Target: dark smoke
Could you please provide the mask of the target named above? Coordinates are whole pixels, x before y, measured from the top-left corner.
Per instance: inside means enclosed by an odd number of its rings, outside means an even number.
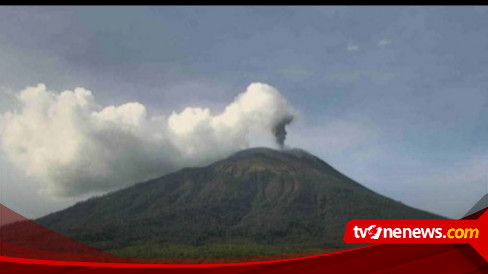
[[[272,131],[272,132],[275,137],[276,143],[279,145],[280,149],[286,148],[285,147],[284,143],[286,138],[287,133],[286,130],[286,126],[292,122],[294,118],[292,115],[285,117],[273,126]]]

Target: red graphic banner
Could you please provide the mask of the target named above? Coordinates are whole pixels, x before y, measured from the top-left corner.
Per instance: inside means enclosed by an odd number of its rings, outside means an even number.
[[[180,261],[168,259],[131,259],[118,257],[87,246],[54,232],[26,219],[0,204],[0,223],[20,221],[25,223],[22,230],[10,230],[8,225],[0,227],[0,273],[65,273],[69,272],[84,273],[216,273],[316,273],[320,271],[353,273],[362,272],[399,272],[410,273],[416,271],[448,272],[462,273],[479,271],[488,272],[488,263],[471,245],[475,245],[478,251],[485,246],[476,245],[485,239],[487,215],[475,221],[484,211],[472,215],[461,221],[441,221],[441,225],[435,224],[437,229],[441,227],[446,236],[445,242],[437,244],[377,244],[333,252],[327,251],[310,253],[238,258],[190,259]],[[351,221],[346,232],[346,237],[354,236],[355,231],[349,227],[358,226],[357,233],[363,235],[376,235],[378,227],[369,229],[372,224],[387,229],[386,222],[365,223],[361,221]],[[448,235],[461,237],[455,240],[447,239],[448,228],[473,228],[475,224],[479,231],[477,240],[464,240],[460,232],[453,231]],[[417,228],[408,225],[409,221],[399,221],[404,227]]]
[[[419,244],[426,243],[434,243],[469,244],[475,248],[487,261],[488,259],[488,213],[484,213],[478,220],[352,220],[347,225],[344,240],[347,243],[415,243]]]

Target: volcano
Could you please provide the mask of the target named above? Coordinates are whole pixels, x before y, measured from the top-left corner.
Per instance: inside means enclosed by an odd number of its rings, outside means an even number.
[[[263,148],[253,148],[241,151],[225,159],[204,167],[188,168],[99,197],[92,198],[63,210],[38,219],[37,223],[70,238],[91,246],[117,255],[129,257],[189,258],[245,256],[308,251],[345,247],[343,237],[347,221],[354,219],[441,219],[437,215],[413,208],[372,191],[344,175],[316,156],[300,149],[278,150]]]

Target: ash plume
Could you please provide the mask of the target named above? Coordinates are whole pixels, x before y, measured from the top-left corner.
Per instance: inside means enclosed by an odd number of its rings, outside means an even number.
[[[291,115],[287,115],[289,116],[286,116],[273,126],[272,131],[273,134],[275,138],[276,143],[279,145],[280,149],[284,149],[285,147],[285,142],[287,133],[286,128],[286,126],[292,122],[295,116]]]

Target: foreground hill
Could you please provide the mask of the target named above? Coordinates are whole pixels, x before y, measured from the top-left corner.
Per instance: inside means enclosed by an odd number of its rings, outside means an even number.
[[[202,168],[186,168],[159,178],[77,204],[71,207],[36,220],[40,224],[64,235],[94,247],[120,255],[135,257],[216,257],[257,255],[326,249],[346,246],[342,239],[347,222],[352,219],[431,219],[440,217],[408,206],[373,192],[342,174],[320,159],[302,150],[288,150],[280,151],[264,148],[254,148],[239,152],[226,159]]]

